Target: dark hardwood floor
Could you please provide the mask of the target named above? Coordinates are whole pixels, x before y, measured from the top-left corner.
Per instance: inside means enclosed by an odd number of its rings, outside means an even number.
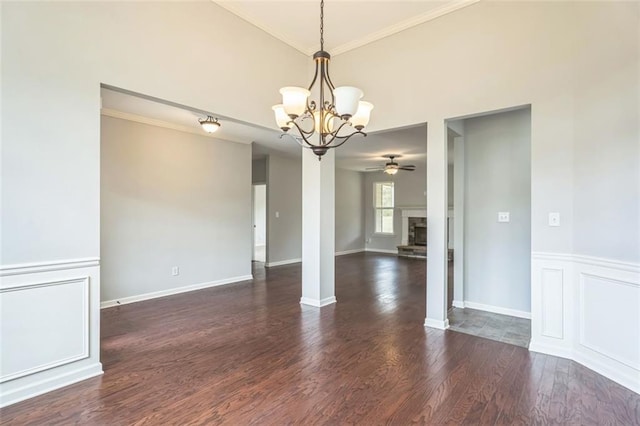
[[[640,424],[640,396],[571,361],[530,352],[523,348],[459,333],[424,328],[425,286],[425,261],[370,254],[356,254],[337,258],[337,304],[320,309],[300,306],[300,265],[286,266],[265,270],[259,268],[253,281],[204,290],[107,309],[102,311],[102,359],[105,375],[0,410],[2,424],[102,424],[106,425],[153,424],[279,424],[522,424]]]

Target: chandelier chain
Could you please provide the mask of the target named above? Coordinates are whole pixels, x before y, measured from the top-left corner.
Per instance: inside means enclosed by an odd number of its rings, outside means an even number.
[[[324,37],[323,39],[324,28],[323,24],[324,18],[324,0],[321,0],[321,4],[320,6],[321,10],[320,17],[320,50],[323,51],[324,49]]]

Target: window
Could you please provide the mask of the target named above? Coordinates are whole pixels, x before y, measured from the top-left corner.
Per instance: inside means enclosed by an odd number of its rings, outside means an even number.
[[[375,220],[375,233],[384,234],[393,234],[394,212],[394,182],[380,182],[374,184],[374,198]]]

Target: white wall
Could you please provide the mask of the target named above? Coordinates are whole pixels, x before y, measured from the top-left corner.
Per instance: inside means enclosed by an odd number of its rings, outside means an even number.
[[[364,187],[365,201],[364,205],[365,217],[365,237],[371,240],[365,247],[369,250],[389,251],[397,253],[397,246],[401,244],[402,234],[402,216],[401,207],[415,207],[424,209],[426,205],[425,193],[426,189],[425,167],[418,164],[414,172],[400,171],[395,175],[390,175],[380,172],[365,172]],[[375,235],[374,198],[374,183],[389,181],[394,182],[395,207],[394,216],[394,236]]]
[[[364,173],[355,171],[340,169],[336,169],[335,206],[335,247],[336,253],[357,250],[363,250],[365,242],[365,220],[364,216],[365,206],[364,179]]]
[[[211,2],[72,2],[66,3],[1,2],[2,74],[1,113],[2,167],[0,216],[2,269],[13,275],[0,283],[3,287],[20,282],[54,282],[88,277],[89,297],[86,305],[76,304],[69,306],[65,287],[55,286],[47,297],[52,306],[84,312],[81,324],[72,324],[73,329],[61,328],[52,333],[47,323],[39,322],[31,334],[40,347],[46,346],[45,335],[66,342],[66,333],[85,329],[90,337],[89,358],[64,358],[65,364],[54,354],[42,363],[34,361],[27,375],[0,384],[0,403],[10,403],[100,373],[99,353],[100,157],[100,82],[266,126],[272,126],[272,111],[267,107],[277,100],[277,89],[285,85],[302,85],[306,82],[308,58]],[[19,356],[28,360],[36,354],[2,343],[2,358]],[[23,310],[10,317],[3,309],[1,324],[11,326],[24,323],[29,311]],[[35,305],[39,294],[25,287],[25,303]],[[261,69],[256,79],[256,65],[270,62],[274,65]],[[43,268],[55,269],[46,273],[36,272]],[[234,40],[231,45],[219,40]]]
[[[369,130],[395,127],[474,114],[514,106],[532,104],[532,202],[533,250],[549,252],[572,252],[574,243],[581,253],[638,262],[640,258],[638,208],[638,139],[638,94],[639,78],[638,18],[640,5],[636,2],[481,2],[426,23],[335,57],[332,63],[333,81],[356,82],[376,105]],[[606,203],[614,205],[619,214],[605,232],[595,234],[591,231],[602,226],[597,211],[608,217],[612,212]],[[588,164],[597,164],[595,170],[601,178],[592,194],[589,210],[584,204],[595,177],[588,175]],[[559,228],[547,227],[547,213],[559,210],[564,224]],[[389,77],[398,74],[398,64],[402,64],[402,79],[393,79],[393,90],[388,90]]]
[[[464,214],[464,301],[508,311],[521,314],[530,314],[531,281],[531,222],[530,139],[530,109],[514,111],[465,120],[465,163],[457,166],[465,167]],[[498,212],[510,212],[510,223],[498,223],[497,217]]]
[[[251,275],[251,186],[250,179],[251,157],[250,146],[110,117],[101,116],[101,268],[102,277],[101,300],[108,304],[177,291],[182,288],[248,279]],[[171,276],[173,266],[179,266],[179,276]],[[229,161],[220,162],[219,157]]]
[[[267,162],[267,253],[266,266],[273,266],[284,263],[300,262],[301,258],[302,224],[302,164],[300,159],[273,155],[269,155]]]

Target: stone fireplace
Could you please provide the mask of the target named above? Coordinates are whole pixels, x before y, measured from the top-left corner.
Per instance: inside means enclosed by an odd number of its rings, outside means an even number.
[[[426,245],[426,210],[417,208],[411,208],[409,209],[402,209],[402,236],[401,245]],[[416,236],[418,236],[418,240],[416,244]]]

